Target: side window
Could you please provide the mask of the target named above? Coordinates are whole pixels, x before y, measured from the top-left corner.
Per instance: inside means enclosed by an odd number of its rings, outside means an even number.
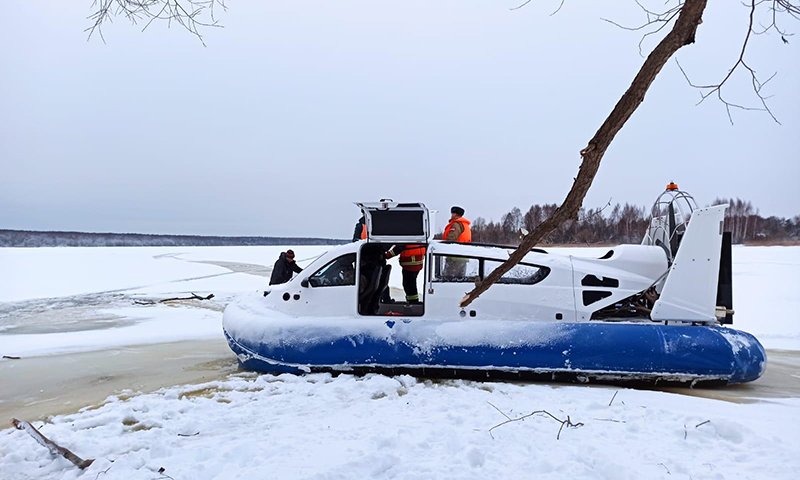
[[[355,286],[355,271],[356,253],[346,254],[331,261],[309,277],[309,285],[313,287],[340,286]]]
[[[549,274],[550,269],[546,267],[540,267],[527,264],[517,264],[510,270],[503,275],[498,281],[498,283],[505,284],[517,284],[530,285],[535,284],[543,280]],[[500,261],[484,260],[484,278],[501,265]]]
[[[434,255],[434,270],[432,282],[475,282],[479,277],[480,273],[480,260],[473,258],[439,255]]]

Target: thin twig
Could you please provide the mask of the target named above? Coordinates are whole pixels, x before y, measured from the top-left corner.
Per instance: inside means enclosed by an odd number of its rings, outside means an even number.
[[[510,417],[493,404],[492,403],[487,401],[487,403],[491,406],[507,419],[512,421],[511,417]]]
[[[530,417],[537,415],[546,415],[561,424],[561,425],[557,434],[557,440],[560,440],[560,435],[564,427],[578,428],[585,425],[581,422],[573,423],[568,415],[566,420],[561,420],[545,410],[538,410],[516,418],[511,418],[503,412],[499,412],[507,418],[507,420],[490,428],[489,430],[490,436],[494,439],[492,431],[497,428],[512,422],[522,421]]]
[[[95,480],[99,480],[97,479],[101,476],[100,475],[107,473],[113,466],[113,462],[107,469],[100,472],[96,475]]]
[[[613,419],[595,418],[593,418],[593,420],[610,422],[619,423],[626,423],[626,421],[619,420]]]
[[[644,24],[634,27],[628,27],[606,18],[600,18],[605,21],[622,29],[632,31],[640,31],[656,25],[661,25],[656,28],[645,33],[640,39],[638,46],[640,56],[645,57],[641,46],[648,36],[656,34],[672,22],[680,13],[683,6],[682,1],[675,6],[663,12],[657,12],[649,10],[645,7],[637,0],[636,2],[646,15],[647,20]]]
[[[515,7],[510,8],[509,10],[514,11],[512,10],[517,10],[525,6],[531,2],[533,0],[526,0],[525,2]]]
[[[557,9],[550,14],[551,17],[557,14],[562,8],[565,2],[565,0],[561,0],[561,1]]]
[[[610,407],[617,395],[619,391],[617,390],[612,397],[608,405]]]

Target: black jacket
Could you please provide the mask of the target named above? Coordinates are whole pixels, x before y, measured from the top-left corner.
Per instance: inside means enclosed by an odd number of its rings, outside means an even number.
[[[352,241],[355,242],[361,240],[362,230],[363,232],[363,227],[365,224],[365,218],[363,215],[356,224],[354,230],[353,237]]]
[[[299,267],[296,262],[289,262],[286,258],[286,253],[282,252],[274,265],[270,280],[269,285],[273,285],[286,283],[292,279],[293,272],[298,273],[302,272],[302,268]]]

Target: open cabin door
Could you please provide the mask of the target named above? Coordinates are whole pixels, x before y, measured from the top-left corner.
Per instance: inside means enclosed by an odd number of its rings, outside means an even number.
[[[430,223],[430,213],[423,203],[400,203],[389,200],[382,200],[378,202],[355,203],[365,216],[368,242],[396,244],[423,244],[428,243],[432,231]]]
[[[422,265],[409,268],[409,258],[414,261],[412,257],[405,257],[406,264],[400,264],[398,260],[392,260],[391,264],[387,263],[387,256],[394,258],[417,251],[420,263],[432,232],[429,210],[422,203],[400,203],[382,199],[381,202],[355,203],[363,212],[366,228],[366,243],[361,246],[358,269],[358,279],[359,291],[358,312],[362,315],[382,315],[422,316],[424,312],[425,273]],[[393,285],[398,286],[403,283],[403,292],[398,294],[395,287],[394,297],[389,286],[391,277]],[[394,256],[386,254],[394,246]]]

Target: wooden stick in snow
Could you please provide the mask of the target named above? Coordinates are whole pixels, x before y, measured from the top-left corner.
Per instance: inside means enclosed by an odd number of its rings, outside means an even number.
[[[210,294],[205,297],[200,296],[192,292],[190,297],[176,297],[164,299],[160,300],[161,303],[172,301],[183,300],[209,300],[214,298],[215,294]]]
[[[61,455],[80,469],[85,469],[93,463],[94,459],[83,460],[69,450],[58,445],[44,436],[32,425],[28,422],[12,419],[12,424],[16,429],[25,431],[29,434],[41,445],[47,448],[53,456]]]

